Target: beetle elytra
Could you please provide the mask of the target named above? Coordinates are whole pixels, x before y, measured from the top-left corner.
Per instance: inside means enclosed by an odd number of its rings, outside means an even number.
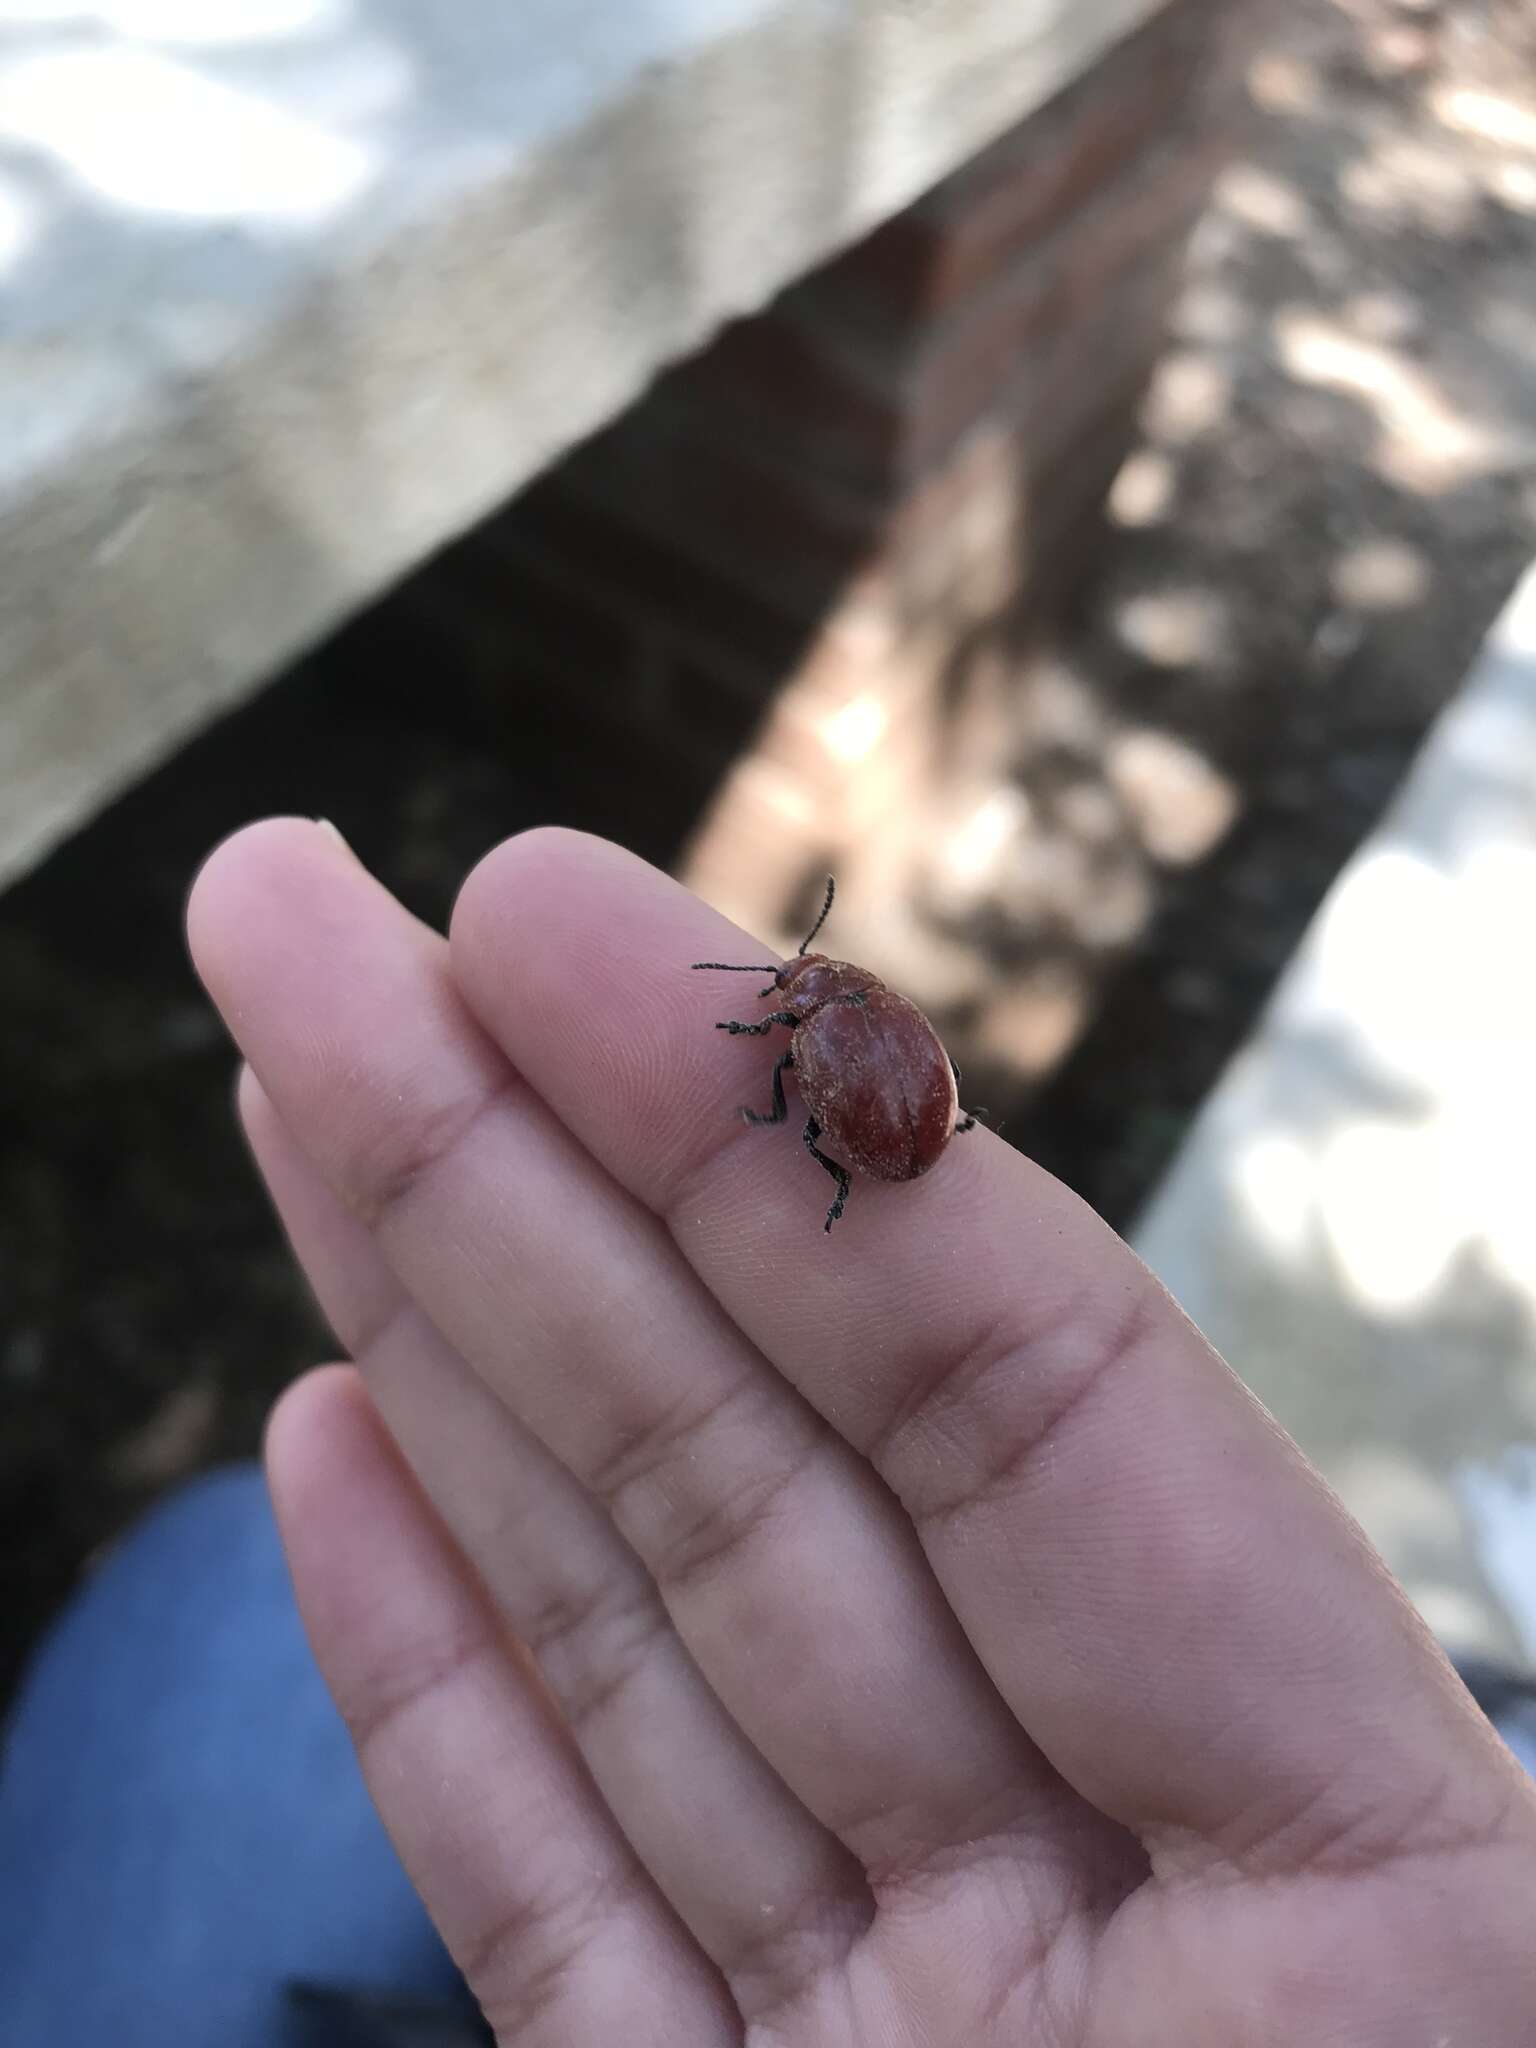
[[[794,1072],[809,1116],[802,1136],[809,1152],[836,1181],[838,1190],[823,1226],[828,1232],[844,1211],[851,1186],[851,1168],[882,1182],[909,1182],[930,1170],[954,1135],[972,1130],[977,1119],[958,1111],[959,1073],[930,1022],[914,1004],[892,991],[873,972],[808,950],[831,911],[836,883],[830,876],[821,912],[795,957],[781,967],[694,962],[694,971],[762,972],[773,977],[759,997],[780,996],[781,1007],[755,1022],[728,1020],[715,1026],[734,1035],[764,1036],[781,1025],[794,1035],[772,1073],[772,1107],[766,1114],[743,1108],[740,1115],[752,1125],[787,1121],[783,1075]],[[842,1160],[819,1148],[824,1137]]]

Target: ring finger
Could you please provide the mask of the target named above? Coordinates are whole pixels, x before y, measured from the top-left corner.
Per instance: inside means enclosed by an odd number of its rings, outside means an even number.
[[[871,1916],[868,1888],[852,1857],[795,1800],[722,1708],[678,1638],[649,1577],[603,1513],[458,1356],[405,1293],[364,1228],[324,1187],[247,1068],[239,1092],[247,1138],[298,1258],[396,1442],[495,1604],[534,1657],[617,1823],[705,1951],[729,1977],[745,2014],[770,2007],[842,1952]]]

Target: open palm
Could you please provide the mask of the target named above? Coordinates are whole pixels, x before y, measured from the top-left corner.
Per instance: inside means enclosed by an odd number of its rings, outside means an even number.
[[[312,1374],[279,1407],[268,1448],[274,1493],[309,1631],[400,1853],[503,2044],[768,2045],[802,2048],[1441,2048],[1525,2048],[1536,2035],[1536,1800],[1369,1549],[1290,1444],[1129,1253],[1062,1187],[990,1135],[969,1137],[914,1186],[855,1185],[846,1218],[825,1236],[826,1178],[788,1134],[744,1128],[736,1105],[765,1107],[771,1054],[710,1027],[730,1010],[688,963],[767,956],[675,884],[603,842],[545,831],[503,845],[469,879],[448,942],[415,923],[322,828],[279,820],[240,833],[203,870],[189,913],[195,957],[248,1062],[241,1105],[258,1160],[352,1367]]]

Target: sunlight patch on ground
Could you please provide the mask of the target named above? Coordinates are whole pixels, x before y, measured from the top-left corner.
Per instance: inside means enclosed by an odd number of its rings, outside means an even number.
[[[1391,1318],[1426,1309],[1448,1277],[1472,1221],[1449,1178],[1444,1132],[1433,1119],[1419,1124],[1363,1119],[1342,1129],[1325,1141],[1314,1164],[1318,1217],[1332,1250],[1346,1295],[1365,1309]]]
[[[1312,1244],[1316,1217],[1315,1167],[1308,1147],[1298,1138],[1280,1131],[1265,1131],[1247,1140],[1238,1152],[1231,1169],[1231,1186],[1268,1251],[1290,1263],[1298,1263]]]
[[[946,836],[940,851],[939,866],[950,893],[974,908],[990,882],[997,860],[1014,840],[1029,832],[1033,811],[1027,793],[1012,784],[1004,785],[986,795],[963,822]]]
[[[1218,178],[1214,192],[1215,204],[1224,212],[1254,231],[1288,239],[1300,239],[1313,229],[1312,212],[1304,196],[1294,185],[1250,162],[1234,164]]]
[[[1430,95],[1430,108],[1446,126],[1491,143],[1536,155],[1536,111],[1489,92],[1467,87],[1440,87]]]
[[[1337,601],[1354,609],[1371,612],[1385,612],[1403,609],[1423,601],[1430,589],[1430,567],[1422,551],[1401,540],[1382,538],[1366,541],[1346,550],[1331,568],[1331,585]]]
[[[153,53],[125,48],[64,50],[25,59],[0,75],[0,137],[45,151],[72,173],[118,204],[196,219],[275,219],[319,223],[359,198],[374,171],[367,151],[263,101]]]
[[[1301,382],[1347,393],[1371,406],[1382,434],[1376,458],[1384,474],[1408,488],[1431,494],[1448,489],[1472,477],[1508,469],[1521,461],[1520,448],[1488,427],[1460,415],[1427,371],[1389,348],[1363,339],[1320,313],[1292,306],[1277,311],[1272,330],[1282,367]]]
[[[1229,414],[1232,395],[1232,372],[1207,355],[1185,350],[1166,356],[1156,369],[1142,409],[1142,424],[1153,439],[1176,445],[1184,445],[1213,430]]]
[[[1491,196],[1511,210],[1536,216],[1536,166],[1506,161],[1489,166],[1484,175],[1484,183]]]
[[[1449,877],[1426,857],[1399,846],[1387,846],[1363,851],[1345,886],[1324,905],[1314,929],[1311,952],[1304,965],[1308,986],[1326,990],[1329,1014],[1356,1020],[1362,1041],[1371,1045],[1374,1065],[1387,1076],[1411,1084],[1422,1076],[1425,1053],[1424,1035],[1434,1024],[1424,1005],[1422,961],[1451,936],[1464,911]],[[1448,1056],[1458,1058],[1460,1042],[1454,1012],[1460,989],[1446,986],[1452,975],[1436,977],[1452,1028]]]
[[[1322,98],[1322,86],[1315,67],[1300,55],[1284,50],[1263,51],[1248,68],[1247,81],[1249,93],[1256,104],[1268,113],[1295,116],[1317,107]]]
[[[1484,1111],[1475,1121],[1485,1139],[1536,1119],[1536,1093],[1529,1085],[1532,1045],[1536,1043],[1536,953],[1513,937],[1528,930],[1536,891],[1536,848],[1493,845],[1471,849],[1450,869],[1398,846],[1360,855],[1347,885],[1324,907],[1306,967],[1309,986],[1326,989],[1329,1012],[1350,1019],[1384,1079],[1437,1096],[1454,1092]],[[1477,989],[1476,1040],[1469,1042],[1467,1009],[1470,989]]]
[[[1134,820],[1146,852],[1164,866],[1186,866],[1206,856],[1231,827],[1240,808],[1237,787],[1194,748],[1166,732],[1144,728],[1118,735],[1109,749],[1106,772]]]
[[[1175,465],[1168,457],[1153,449],[1141,448],[1128,458],[1117,475],[1107,501],[1109,515],[1113,523],[1123,527],[1151,527],[1169,518],[1176,498],[1178,474]]]
[[[1041,1077],[1058,1065],[1082,1032],[1089,1012],[1088,992],[1081,976],[1064,963],[1051,963],[1041,967],[987,1004],[977,1032],[977,1043],[986,1058],[1000,1061],[1029,1076]]]
[[[1214,663],[1224,648],[1228,620],[1225,606],[1213,592],[1170,589],[1133,596],[1119,605],[1114,618],[1119,635],[1127,646],[1157,667],[1174,668]]]

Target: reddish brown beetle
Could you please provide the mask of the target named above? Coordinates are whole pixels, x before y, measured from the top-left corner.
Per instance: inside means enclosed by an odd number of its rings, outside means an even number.
[[[859,1172],[882,1182],[905,1182],[921,1176],[937,1161],[953,1135],[973,1129],[976,1117],[959,1115],[957,1088],[960,1076],[931,1023],[913,1003],[889,990],[871,971],[807,951],[831,910],[836,884],[829,876],[823,909],[795,958],[783,967],[694,962],[694,971],[770,972],[774,981],[759,996],[782,995],[784,1007],[756,1022],[726,1021],[715,1026],[734,1035],[764,1035],[783,1024],[795,1037],[772,1071],[773,1108],[765,1115],[743,1108],[740,1115],[750,1124],[778,1124],[788,1118],[782,1075],[794,1071],[809,1115],[803,1134],[808,1151],[837,1182],[838,1190],[825,1222],[827,1232],[843,1213],[852,1181],[848,1168],[818,1148],[823,1135]]]

